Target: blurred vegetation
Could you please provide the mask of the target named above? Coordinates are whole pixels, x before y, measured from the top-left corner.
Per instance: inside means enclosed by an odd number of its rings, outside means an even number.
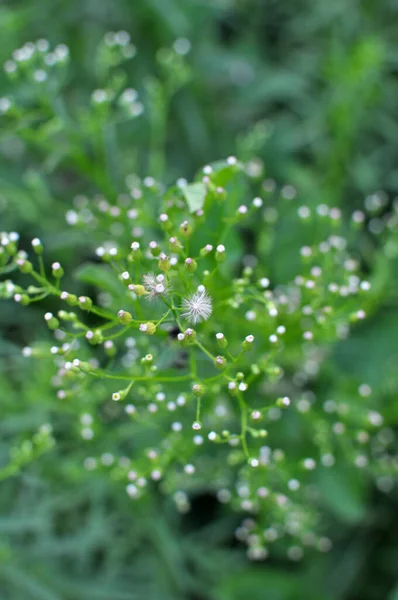
[[[65,74],[65,102],[68,113],[78,115],[81,106],[101,83],[101,71],[92,67],[97,46],[107,31],[128,30],[138,55],[126,66],[127,81],[150,110],[129,124],[115,125],[116,137],[107,137],[106,165],[113,154],[124,155],[120,173],[113,180],[117,189],[130,169],[172,183],[180,176],[191,178],[201,165],[234,153],[243,160],[255,152],[264,163],[266,178],[294,186],[309,207],[324,202],[347,213],[363,206],[364,198],[381,189],[383,202],[371,225],[377,234],[378,220],[390,211],[398,188],[398,106],[398,0],[364,1],[191,0],[14,0],[0,4],[0,64],[24,43],[41,38],[70,47],[74,68]],[[55,408],[46,365],[27,366],[20,357],[20,348],[34,339],[41,328],[35,307],[27,310],[3,302],[1,310],[0,381],[2,412],[0,454],[3,465],[11,447],[32,438],[44,421],[61,422],[65,438],[62,444],[40,455],[21,474],[0,483],[0,597],[5,600],[132,600],[140,598],[171,600],[302,600],[365,600],[398,600],[396,492],[388,496],[376,489],[356,485],[344,471],[338,484],[328,482],[334,546],[334,552],[296,564],[274,560],[261,564],[249,564],[233,533],[240,520],[221,508],[211,494],[205,492],[192,499],[192,512],[178,516],[172,502],[160,496],[137,508],[106,475],[94,477],[81,469],[83,449],[68,442],[68,434],[74,427],[67,408]],[[6,126],[0,130],[0,229],[19,231],[26,242],[38,234],[56,259],[73,266],[85,258],[97,242],[65,229],[64,216],[77,193],[94,193],[89,179],[102,168],[90,168],[89,178],[77,164],[69,165],[70,147],[50,164],[44,162],[45,150],[55,139],[69,140],[67,132],[49,128],[28,143]],[[397,387],[397,253],[394,245],[389,256],[379,254],[377,235],[364,238],[358,252],[366,268],[375,270],[383,293],[370,320],[337,347],[329,378],[338,380],[340,392],[348,379],[369,382],[383,403],[393,402]],[[172,93],[157,84],[164,74],[158,51],[186,37],[191,43],[182,82],[171,82]],[[304,243],[302,231],[292,231],[288,221],[279,226],[279,250],[272,263],[273,279],[283,283],[291,274],[290,252]],[[82,118],[83,127],[76,139],[76,148],[84,139],[95,146],[89,121]],[[0,97],[9,95],[10,82],[0,73]],[[260,223],[256,236],[261,248],[268,243]],[[18,91],[23,98],[27,91],[22,85]]]

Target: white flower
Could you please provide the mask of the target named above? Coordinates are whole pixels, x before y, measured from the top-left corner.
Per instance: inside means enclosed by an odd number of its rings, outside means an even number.
[[[147,292],[146,298],[151,301],[156,299],[160,296],[169,292],[170,290],[170,286],[166,278],[162,273],[156,276],[152,273],[150,273],[143,276],[143,280],[144,286]]]
[[[183,300],[183,305],[184,311],[181,316],[185,318],[191,323],[195,325],[195,324],[208,319],[212,313],[212,302],[211,298],[207,293],[204,286],[199,286],[198,290],[194,294]]]

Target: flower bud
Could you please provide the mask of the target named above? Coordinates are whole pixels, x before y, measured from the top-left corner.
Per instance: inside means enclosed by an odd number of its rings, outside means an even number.
[[[222,262],[224,261],[226,257],[225,250],[225,246],[221,244],[216,247],[216,254],[215,254],[217,262]]]
[[[104,343],[104,349],[106,354],[110,357],[114,357],[116,353],[116,348],[112,340],[106,340]]]
[[[178,239],[177,237],[171,237],[169,241],[170,246],[171,250],[177,253],[180,252],[180,251],[183,247],[181,243]]]
[[[131,252],[129,256],[129,259],[134,262],[135,262],[139,261],[142,255],[139,242],[135,241],[131,243]]]
[[[17,259],[16,263],[19,269],[22,273],[27,274],[32,273],[33,269],[33,266],[31,262],[21,258],[22,259]]]
[[[26,306],[30,304],[30,299],[28,295],[26,294],[22,294],[18,293],[14,295],[14,300],[20,304],[24,306]]]
[[[127,285],[131,284],[131,277],[129,272],[127,271],[125,271],[121,273],[119,277],[121,281]]]
[[[195,396],[199,397],[204,395],[205,391],[205,389],[203,385],[201,384],[197,384],[197,383],[192,386],[192,392],[193,392]]]
[[[128,289],[132,292],[134,292],[137,296],[141,296],[147,293],[144,286],[140,284],[129,284]]]
[[[172,225],[168,216],[166,213],[162,213],[159,217],[159,221],[162,228],[162,229],[167,230],[169,230],[172,226]]]
[[[83,310],[87,310],[87,311],[91,310],[92,306],[92,301],[89,297],[85,296],[80,296],[78,300],[80,308]]]
[[[69,292],[63,291],[60,296],[61,300],[62,300],[66,301],[68,305],[73,306],[77,305],[80,300],[80,298],[78,302],[78,299],[76,295],[68,293]]]
[[[156,332],[156,328],[155,324],[151,322],[146,322],[148,323],[144,323],[140,324],[139,329],[140,331],[149,335],[152,335]]]
[[[289,406],[290,404],[290,400],[287,396],[285,397],[281,397],[276,400],[276,403],[277,407],[281,408],[285,408]]]
[[[184,333],[186,341],[189,343],[193,343],[195,341],[196,337],[196,332],[195,330],[191,328],[187,328]]]
[[[44,318],[50,330],[54,330],[58,328],[59,326],[59,320],[56,318],[54,316],[51,312],[47,312],[44,316]]]
[[[242,345],[243,350],[250,350],[252,347],[254,340],[254,336],[252,335],[248,335],[243,342]]]
[[[160,248],[157,243],[156,241],[151,241],[149,244],[149,248],[152,255],[152,256],[157,257],[161,252]]]
[[[195,260],[191,258],[187,258],[185,261],[185,267],[187,271],[191,273],[197,270],[197,264]]]
[[[189,223],[188,221],[183,221],[180,226],[180,230],[181,234],[185,237],[189,237],[192,233],[192,227]]]
[[[52,265],[52,274],[55,278],[60,279],[61,279],[64,274],[64,271],[59,262],[54,262]]]
[[[209,254],[213,250],[213,246],[210,244],[206,244],[200,251],[200,256],[203,257]]]
[[[162,253],[159,255],[159,259],[158,263],[159,269],[165,272],[168,272],[171,266],[169,257],[164,253]]]
[[[43,253],[43,246],[40,239],[38,238],[34,238],[31,243],[34,251],[37,255],[42,255]]]
[[[86,332],[85,337],[90,344],[93,345],[97,345],[103,342],[103,337],[101,331],[99,330],[91,331],[91,330]]]
[[[217,333],[216,336],[217,343],[220,348],[226,348],[228,345],[227,339],[225,338],[224,334],[220,332],[221,333]]]
[[[129,325],[132,321],[132,317],[131,313],[128,312],[123,310],[120,310],[118,313],[118,317],[121,324],[125,325]]]
[[[215,367],[221,369],[225,368],[227,362],[225,357],[223,356],[217,356],[214,362]]]

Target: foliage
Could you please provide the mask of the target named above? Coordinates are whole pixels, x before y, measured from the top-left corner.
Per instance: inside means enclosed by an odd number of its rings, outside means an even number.
[[[338,3],[211,2],[105,2],[42,2],[46,28],[34,2],[2,6],[4,75],[0,103],[1,134],[0,193],[1,235],[3,341],[1,453],[2,502],[0,578],[5,598],[238,598],[316,598],[346,598],[362,578],[361,598],[394,597],[394,485],[396,478],[396,373],[397,232],[394,121],[394,1],[380,6]],[[256,566],[244,562],[243,544],[250,559],[268,559]],[[366,579],[363,564],[376,574]]]

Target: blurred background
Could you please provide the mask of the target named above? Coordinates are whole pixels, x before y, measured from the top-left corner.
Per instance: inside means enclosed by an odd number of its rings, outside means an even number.
[[[398,189],[398,0],[316,0],[13,0],[0,2],[0,63],[5,63],[20,45],[41,38],[70,47],[71,66],[64,82],[67,107],[71,111],[98,86],[101,75],[93,66],[97,47],[107,31],[126,30],[138,52],[128,69],[128,83],[151,105],[166,101],[156,89],[160,49],[173,47],[186,57],[187,71],[168,100],[167,111],[150,112],[121,133],[127,159],[139,167],[140,175],[154,175],[171,184],[179,177],[191,178],[203,164],[234,154],[244,158],[253,152],[263,160],[266,179],[294,186],[305,203],[338,206],[347,214],[364,206],[364,199],[377,192],[382,199],[379,218],[390,209]],[[181,517],[166,498],[155,497],[132,516],[129,500],[108,477],[85,481],[72,446],[65,453],[41,459],[41,467],[2,485],[0,516],[0,600],[142,600],[302,600],[398,600],[397,500],[374,489],[340,489],[334,505],[337,543],[332,553],[297,564],[272,560],[252,565],[233,535],[239,519],[223,512],[210,492],[192,499],[192,512]],[[54,257],[74,266],[85,258],[84,241],[65,231],[64,213],[72,207],[74,194],[84,191],[84,176],[65,167],[60,178],[46,164],[43,178],[40,150],[21,147],[12,129],[0,130],[0,230],[17,230],[26,241],[41,236]],[[45,419],[53,409],[47,382],[51,374],[45,364],[30,370],[20,359],[20,348],[34,340],[42,326],[35,311],[23,311],[3,303],[0,314],[1,338],[0,401],[5,417],[0,427],[0,452],[5,453],[10,439]],[[370,321],[337,351],[341,367],[366,377],[374,389],[382,391],[392,355],[397,366],[398,312],[397,259],[384,274],[388,281],[384,302]],[[378,240],[365,248],[365,268],[374,265]],[[10,81],[0,72],[0,97],[10,95]],[[156,139],[151,139],[151,115],[160,115]],[[281,270],[289,267],[285,246],[278,259]]]

